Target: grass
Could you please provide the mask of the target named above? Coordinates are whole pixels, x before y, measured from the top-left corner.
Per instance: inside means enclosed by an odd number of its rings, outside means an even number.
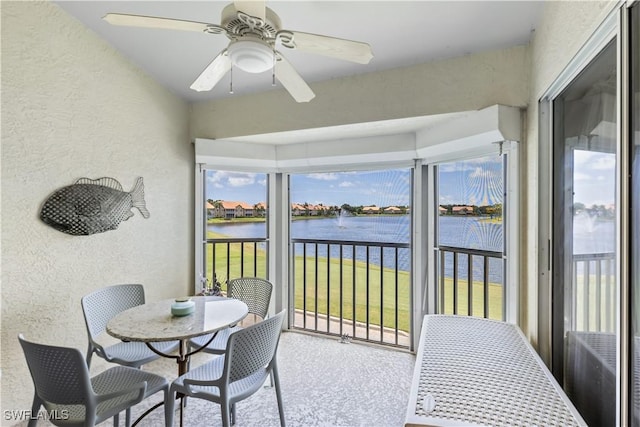
[[[395,270],[382,269],[378,266],[370,265],[367,291],[367,272],[366,263],[347,259],[342,259],[342,273],[340,269],[340,260],[334,258],[318,257],[317,266],[314,258],[308,257],[306,263],[303,256],[296,256],[294,268],[295,276],[295,307],[301,309],[306,302],[306,310],[338,317],[342,308],[342,316],[347,319],[353,319],[355,311],[355,321],[367,322],[367,307],[369,307],[368,318],[369,323],[380,325],[381,310],[384,326],[408,331],[410,316],[410,274],[406,271],[399,271],[396,282]],[[396,325],[395,312],[397,308],[398,320]]]
[[[228,278],[234,278],[244,276],[266,277],[267,265],[266,253],[263,249],[257,248],[255,243],[231,243],[227,252],[227,244],[207,244],[206,266],[207,278],[211,281],[213,272],[216,272],[218,281],[224,284]],[[209,231],[207,234],[208,239],[224,238],[229,236]],[[214,246],[216,250],[215,255],[215,267],[213,263],[214,256],[213,251]],[[227,272],[227,266],[229,266],[229,270]]]
[[[503,285],[489,282],[488,287],[488,304],[489,312],[487,318],[498,320],[503,320]],[[484,301],[485,295],[483,282],[479,281],[472,281],[471,295],[472,295],[471,315],[481,317],[485,317],[484,308]],[[458,314],[467,314],[469,310],[469,289],[468,280],[458,280],[457,311]],[[444,294],[445,300],[443,314],[453,314],[454,310],[453,285],[453,280],[450,278],[445,278],[444,289]]]
[[[394,270],[370,264],[368,272],[365,262],[342,259],[342,272],[340,268],[340,260],[334,258],[318,257],[316,266],[315,257],[308,257],[296,256],[294,264],[295,308],[340,317],[351,320],[355,317],[356,321],[379,325],[383,322],[385,327],[408,331],[411,316],[410,295],[411,276],[408,271],[398,271],[397,278]],[[207,244],[206,270],[210,279],[214,270],[217,274],[218,280],[224,285],[227,278],[246,276],[266,277],[266,252],[252,243],[231,243],[227,252],[227,244],[216,244],[215,263],[214,267],[212,252],[213,244]],[[489,284],[489,318],[502,319],[502,286],[498,284]],[[472,289],[473,315],[483,316],[484,294],[482,282],[474,282]],[[453,280],[445,277],[444,289],[445,301],[444,314],[453,314]],[[468,288],[466,282],[459,280],[458,300],[458,313],[467,314]],[[211,239],[229,237],[209,231],[207,237]]]
[[[236,218],[229,219],[219,218],[211,218],[207,219],[207,224],[226,224],[243,223],[260,222],[264,222],[267,220],[263,217],[240,217]]]

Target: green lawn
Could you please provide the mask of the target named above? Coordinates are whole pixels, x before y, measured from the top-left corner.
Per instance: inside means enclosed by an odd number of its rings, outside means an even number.
[[[503,320],[503,286],[499,284],[489,283],[488,289],[489,297],[488,303],[489,307],[489,319]],[[483,282],[477,281],[472,281],[472,316],[484,317],[484,287]],[[469,309],[468,304],[469,299],[468,284],[467,280],[458,279],[459,286],[457,298],[457,314],[467,314]],[[443,314],[453,314],[453,280],[449,278],[445,278],[444,289],[445,287],[445,300]]]
[[[340,260],[333,258],[319,257],[316,268],[315,258],[308,257],[305,264],[303,256],[297,256],[294,264],[295,280],[295,307],[301,309],[305,300],[307,310],[335,316],[339,316],[341,305],[343,318],[352,319],[355,309],[356,321],[367,322],[367,305],[369,309],[369,323],[380,326],[381,307],[384,307],[382,311],[384,327],[396,328],[395,312],[398,311],[397,329],[408,331],[410,316],[410,273],[405,271],[399,271],[396,281],[395,270],[385,269],[381,270],[379,266],[369,265],[369,287],[367,291],[367,274],[366,263],[356,260],[354,274],[354,261],[347,259],[342,259],[342,273],[340,269]],[[306,272],[306,288],[303,286]]]
[[[410,274],[406,271],[399,271],[397,277],[394,270],[369,265],[368,290],[367,289],[367,268],[365,262],[342,259],[342,273],[340,269],[340,261],[334,258],[318,257],[317,268],[314,257],[308,257],[305,264],[303,256],[296,256],[294,265],[295,301],[295,309],[302,309],[306,306],[307,311],[339,316],[342,307],[342,316],[346,319],[352,320],[355,312],[356,321],[367,322],[367,306],[369,307],[368,322],[374,325],[380,325],[381,307],[384,326],[405,331],[409,331],[410,313]],[[266,277],[266,252],[259,248],[254,252],[254,243],[232,243],[227,251],[227,244],[216,244],[215,269],[213,265],[212,248],[214,244],[207,244],[207,275],[211,280],[212,272],[216,271],[218,279],[223,285],[228,277],[253,276]],[[489,318],[502,319],[502,285],[489,284]],[[473,282],[473,315],[483,316],[484,296],[482,282]],[[459,280],[460,286],[458,293],[458,313],[467,314],[468,292],[466,282]],[[445,278],[445,314],[453,313],[453,281]],[[208,232],[208,239],[228,237],[212,232]],[[230,269],[227,273],[228,258]],[[303,286],[306,278],[306,287]]]
[[[213,266],[213,244],[209,242],[206,246],[206,265],[207,277],[210,281],[214,270],[217,274],[217,278],[223,285],[228,278],[235,278],[243,276],[247,276],[266,277],[267,266],[266,263],[266,252],[259,248],[255,249],[255,244],[251,243],[231,243],[227,252],[227,244],[220,243],[215,245],[215,266]],[[207,239],[225,238],[230,236],[224,235],[212,232],[207,232]],[[226,270],[229,265],[229,271]]]

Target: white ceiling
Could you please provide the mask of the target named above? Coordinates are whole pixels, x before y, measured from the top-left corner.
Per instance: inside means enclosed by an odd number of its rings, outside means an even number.
[[[284,48],[280,49],[309,84],[334,78],[424,63],[433,60],[526,44],[540,19],[543,1],[301,1],[267,1],[267,5],[279,15],[284,29],[295,30],[366,42],[371,45],[375,57],[368,65],[362,65]],[[200,101],[272,90],[271,73],[250,74],[234,69],[233,76],[234,95],[228,94],[229,74],[210,92],[195,92],[188,87],[218,53],[228,45],[226,36],[170,30],[112,26],[101,19],[107,13],[124,13],[173,18],[218,24],[222,8],[230,2],[217,0],[185,1],[71,1],[53,0],[61,7],[103,38],[172,92],[189,101]]]

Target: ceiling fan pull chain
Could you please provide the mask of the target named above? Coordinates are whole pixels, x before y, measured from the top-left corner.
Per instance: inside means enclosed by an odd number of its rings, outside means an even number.
[[[272,76],[272,86],[275,87],[276,85],[275,69],[276,65],[276,52],[275,47],[274,45],[273,53],[273,57]]]
[[[235,93],[233,91],[233,65],[231,65],[230,70],[230,88],[229,93],[231,94]]]

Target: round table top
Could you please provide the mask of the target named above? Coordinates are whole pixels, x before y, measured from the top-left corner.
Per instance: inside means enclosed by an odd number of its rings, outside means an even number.
[[[120,313],[109,321],[106,329],[109,334],[124,341],[157,342],[187,339],[202,335],[208,334],[233,325],[244,319],[248,313],[248,308],[246,304],[239,300],[229,298],[206,296],[196,296],[190,298],[195,304],[195,309],[193,313],[185,316],[173,316],[171,312],[171,305],[175,302],[175,298],[149,303],[131,308]]]

